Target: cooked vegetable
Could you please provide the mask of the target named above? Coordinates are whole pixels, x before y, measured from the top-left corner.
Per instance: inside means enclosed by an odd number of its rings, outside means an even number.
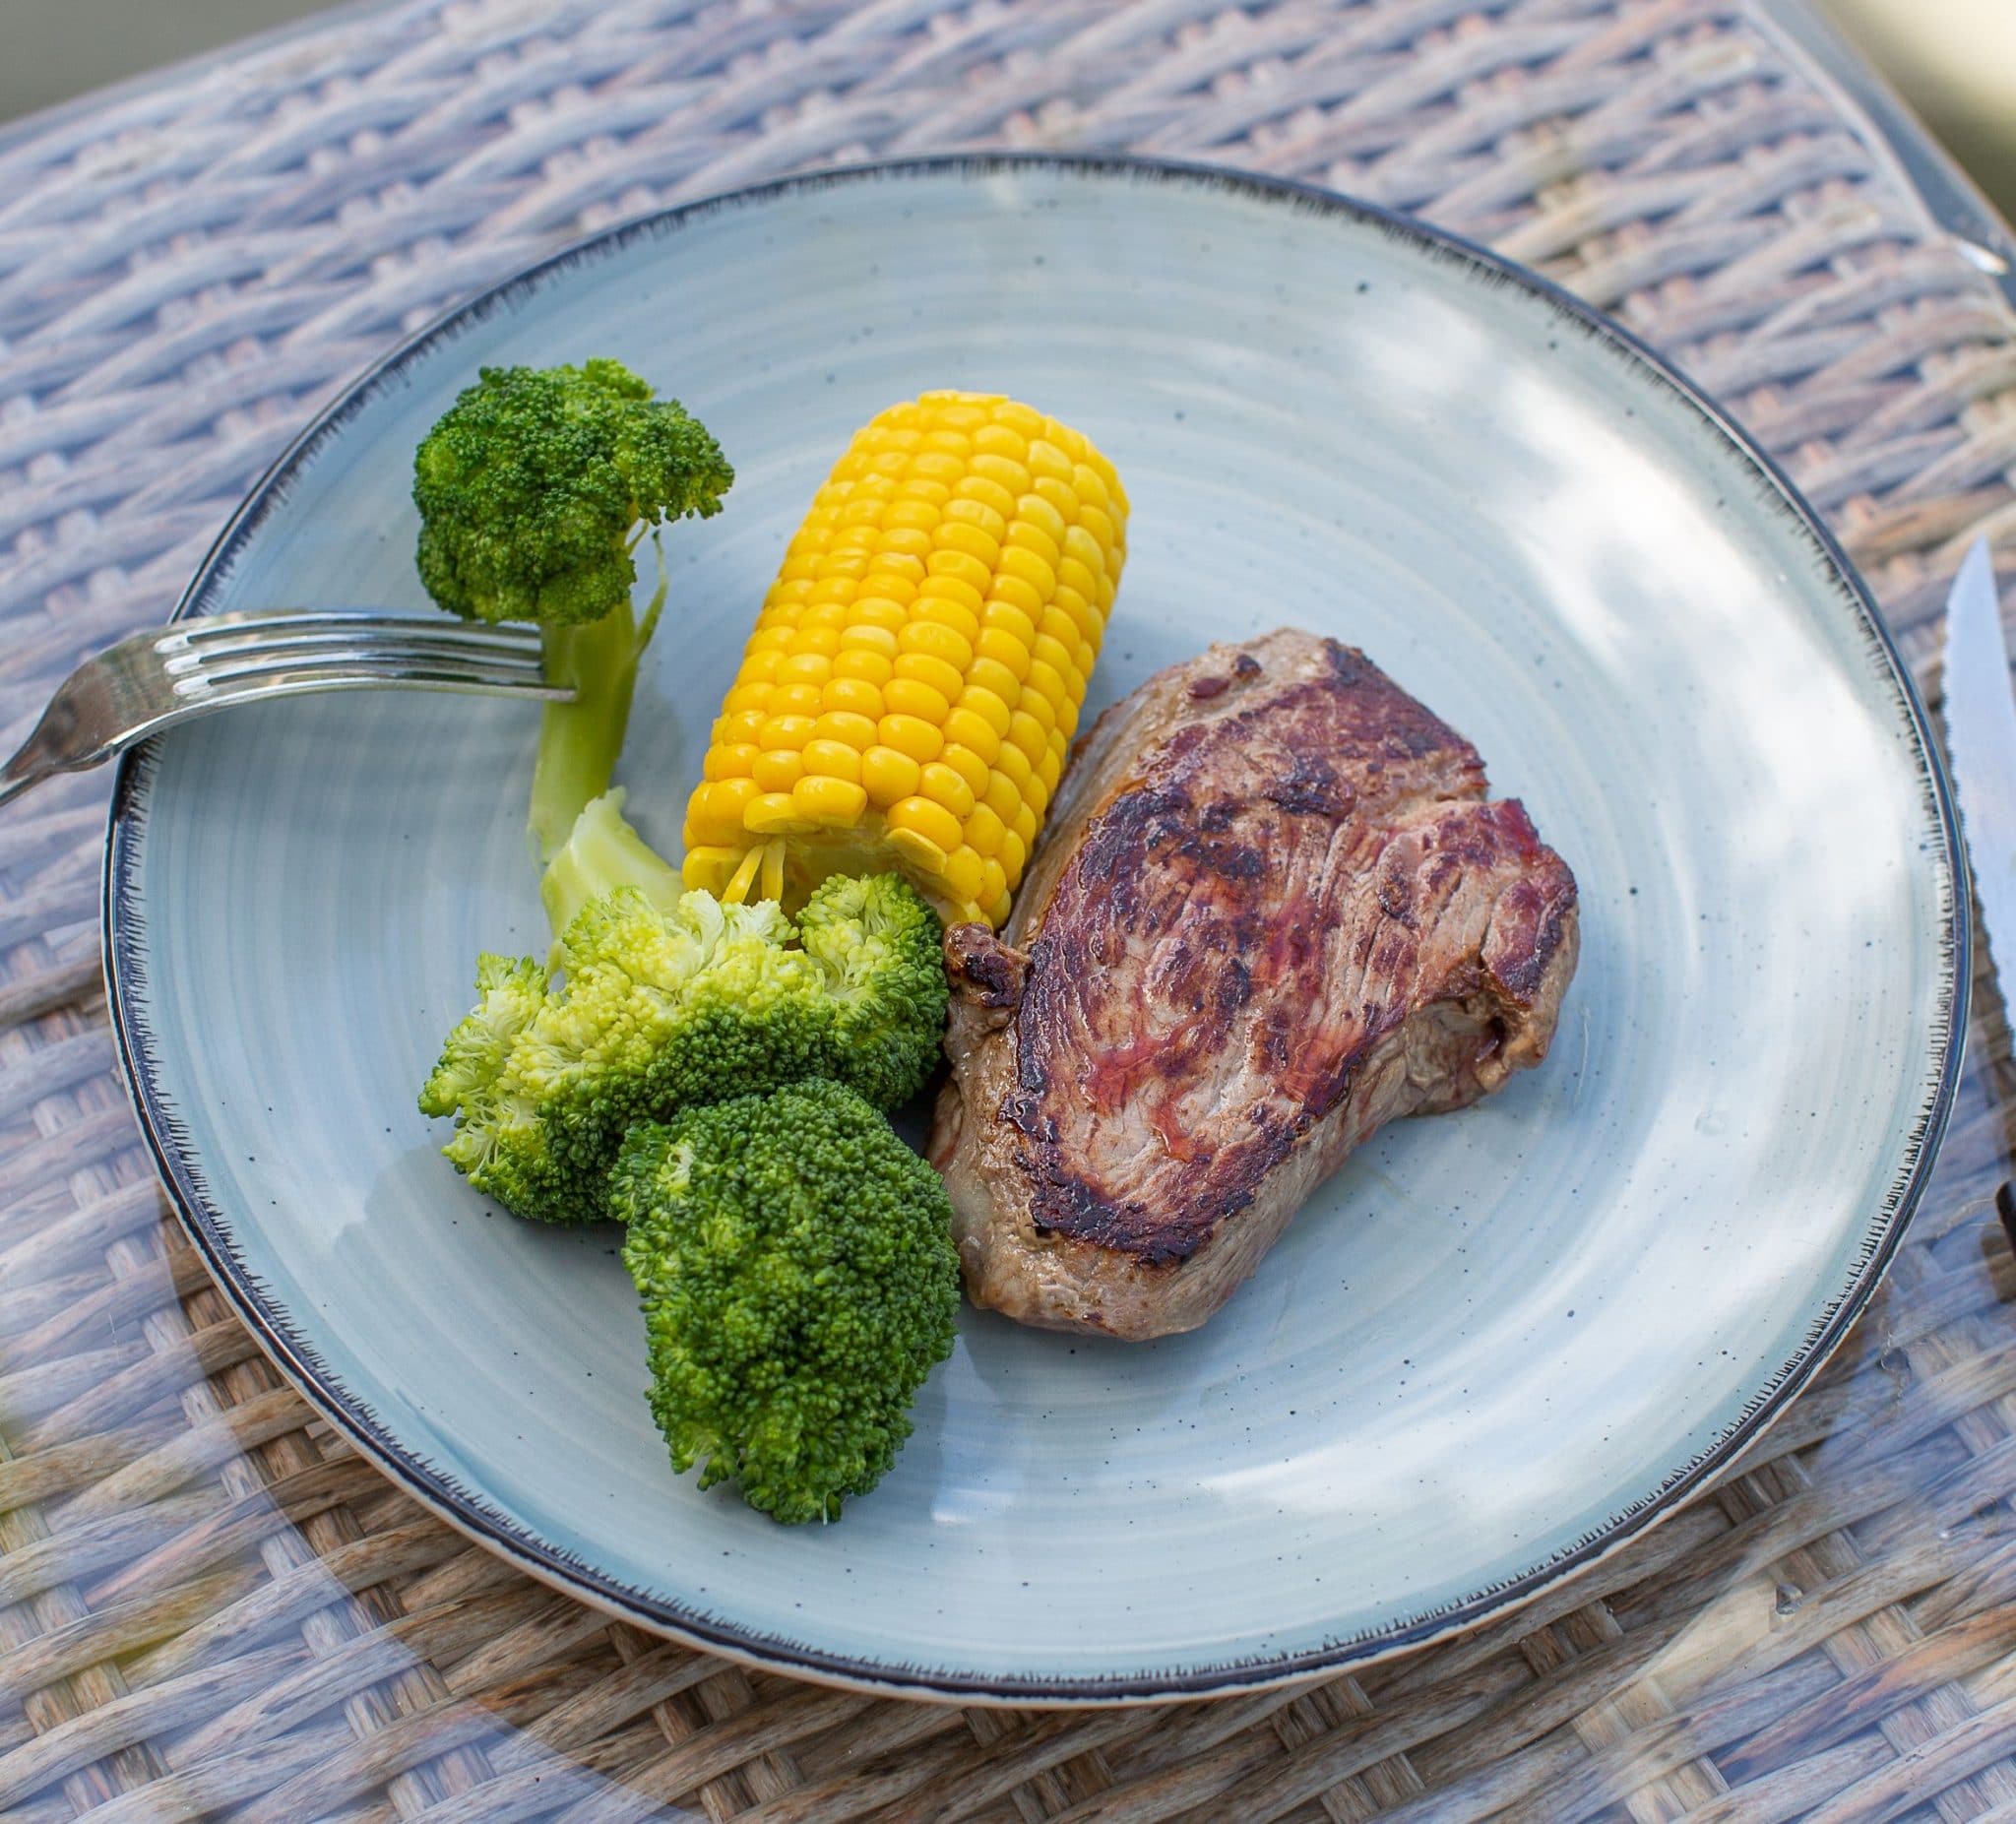
[[[678,872],[650,847],[622,814],[627,792],[620,786],[591,800],[576,819],[564,844],[552,854],[541,877],[541,895],[555,940],[554,969],[559,968],[558,942],[585,905],[621,887],[634,887],[662,912],[672,912],[686,890]]]
[[[861,1098],[836,1083],[817,1081],[687,1111],[668,1124],[635,1128],[612,1174],[612,1207],[629,1225],[623,1255],[641,1295],[648,1326],[652,1409],[679,1472],[702,1464],[701,1487],[737,1478],[743,1499],[784,1523],[838,1518],[844,1497],[872,1489],[912,1431],[909,1410],[917,1389],[952,1345],[960,1282],[947,1194],[937,1175]]]
[[[759,616],[686,811],[684,880],[727,898],[797,898],[826,875],[897,866],[952,919],[1002,921],[1066,759],[1125,557],[1126,495],[1110,463],[1078,432],[1002,396],[938,391],[882,412],[852,439],[793,539]]]
[[[704,891],[683,892],[671,906],[654,904],[645,887],[627,883],[587,900],[566,926],[555,955],[564,979],[555,985],[541,962],[485,955],[477,965],[478,1003],[453,1032],[418,1100],[423,1113],[456,1117],[457,1131],[443,1153],[476,1186],[522,1217],[571,1224],[605,1217],[606,1174],[628,1126],[682,1109],[819,1075],[839,1079],[880,1106],[894,1106],[917,1092],[938,1054],[947,999],[936,914],[894,874],[828,880],[809,900],[794,929],[776,903],[724,906]]]
[[[654,401],[651,386],[615,360],[596,359],[579,368],[486,368],[436,423],[416,452],[413,496],[421,517],[417,558],[421,582],[440,606],[467,619],[540,623],[547,677],[576,687],[576,698],[545,711],[532,800],[531,824],[545,858],[564,841],[582,807],[606,788],[623,739],[639,655],[652,633],[665,592],[662,549],[659,591],[640,625],[633,612],[634,549],[646,531],[682,518],[716,514],[734,474],[712,436],[674,401]]]

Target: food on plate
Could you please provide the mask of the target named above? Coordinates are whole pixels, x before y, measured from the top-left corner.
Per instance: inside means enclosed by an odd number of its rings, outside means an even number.
[[[617,786],[591,800],[576,818],[564,843],[549,857],[540,877],[541,897],[555,941],[551,968],[559,969],[557,939],[589,902],[623,887],[634,888],[661,911],[673,911],[686,889],[678,871],[647,844],[623,814],[627,788]]]
[[[935,391],[881,412],[853,437],[791,541],[748,642],[686,810],[684,879],[730,902],[753,896],[793,904],[825,875],[900,868],[948,918],[1002,922],[1065,763],[1124,562],[1128,500],[1112,465],[1076,430],[1002,395]]]
[[[935,392],[883,412],[857,435],[816,499],[764,604],[688,805],[685,861],[677,871],[630,826],[613,777],[639,655],[663,599],[665,575],[640,626],[630,608],[635,543],[662,519],[714,513],[733,475],[702,426],[612,361],[579,368],[485,370],[430,434],[415,460],[422,580],[443,607],[481,619],[535,619],[546,626],[548,672],[578,684],[577,701],[548,715],[533,790],[551,955],[478,960],[476,1005],[450,1035],[418,1104],[456,1124],[445,1154],[472,1183],[522,1217],[561,1224],[619,1219],[649,1325],[656,1415],[679,1470],[703,1463],[703,1485],[734,1478],[747,1501],[786,1522],[838,1516],[843,1498],[873,1486],[910,1431],[909,1405],[932,1364],[950,1351],[959,1276],[944,1186],[879,1113],[917,1093],[937,1058],[948,997],[939,912],[1001,921],[1064,765],[1124,560],[1127,500],[1111,465],[1075,430],[999,395]]]
[[[642,1297],[648,1330],[652,1408],[678,1472],[700,1464],[702,1487],[733,1477],[745,1501],[787,1523],[838,1518],[844,1497],[872,1489],[911,1433],[910,1405],[932,1366],[951,1352],[960,1283],[944,1189],[935,1172],[850,1089],[820,1080],[687,1110],[670,1122],[632,1129],[613,1173],[612,1210],[628,1224],[623,1256]]]
[[[716,514],[734,472],[704,425],[614,359],[594,359],[581,366],[486,368],[434,425],[415,453],[413,495],[421,520],[416,558],[421,582],[440,607],[473,621],[536,621],[542,629],[546,676],[575,687],[576,697],[545,710],[532,797],[531,823],[543,858],[561,845],[581,808],[607,788],[624,736],[639,655],[654,629],[666,587],[661,546],[659,591],[640,624],[632,609],[636,543],[668,521]]]
[[[929,1155],[945,1174],[969,1295],[1027,1323],[1139,1339],[1195,1328],[1245,1279],[1315,1184],[1387,1119],[1464,1106],[1544,1056],[1577,955],[1577,886],[1516,800],[1490,801],[1479,753],[1352,648],[1283,630],[1165,669],[1100,718],[1066,779],[1050,831],[1001,937],[977,921],[948,930],[951,1077],[939,1101]]]
[[[671,904],[655,903],[642,886],[620,883],[586,900],[558,938],[554,978],[545,960],[485,955],[477,963],[477,1004],[453,1031],[418,1099],[423,1112],[457,1121],[445,1155],[475,1186],[521,1217],[564,1224],[607,1217],[607,1174],[628,1128],[686,1108],[818,1077],[838,1080],[884,1108],[914,1096],[937,1059],[947,996],[937,916],[900,876],[831,877],[814,892],[793,924],[776,903],[724,906],[705,891],[682,891]]]

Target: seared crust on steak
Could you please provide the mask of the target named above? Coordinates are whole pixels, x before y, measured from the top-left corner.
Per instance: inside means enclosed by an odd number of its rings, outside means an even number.
[[[1353,649],[1283,630],[1165,670],[1104,714],[1082,744],[1006,930],[960,924],[945,936],[953,1002],[946,1042],[953,1072],[939,1101],[930,1150],[949,1186],[969,1294],[1025,1322],[1141,1339],[1196,1327],[1232,1293],[1315,1184],[1388,1118],[1462,1106],[1544,1056],[1576,954],[1576,883],[1515,800],[1490,802],[1478,752]]]

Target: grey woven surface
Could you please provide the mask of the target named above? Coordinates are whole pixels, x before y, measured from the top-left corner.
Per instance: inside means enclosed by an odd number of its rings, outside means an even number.
[[[1041,1716],[885,1703],[752,1674],[646,1638],[528,1582],[416,1510],[315,1422],[229,1315],[161,1209],[115,1078],[94,968],[102,781],[79,780],[0,813],[0,1814],[12,1818],[522,1818],[1292,1820],[2016,1820],[2016,1266],[1987,1203],[2016,1131],[2005,1031],[1983,1011],[1942,1166],[1886,1291],[1827,1376],[1718,1489],[1585,1580],[1473,1638],[1305,1690],[1178,1710]],[[242,490],[340,382],[444,304],[604,221],[780,171],[867,156],[982,144],[1139,149],[1312,177],[1483,237],[1608,308],[1690,369],[1779,454],[1860,561],[1923,679],[1946,577],[1976,530],[2015,546],[2016,338],[2000,296],[1949,243],[1855,116],[1733,0],[1287,0],[1287,4],[655,5],[463,0],[346,13],[305,33],[0,134],[0,731],[12,735],[79,655],[165,612]]]

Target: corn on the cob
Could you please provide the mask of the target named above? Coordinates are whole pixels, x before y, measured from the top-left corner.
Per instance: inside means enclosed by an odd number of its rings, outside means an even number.
[[[686,812],[684,881],[726,898],[799,899],[826,875],[899,866],[948,918],[1002,923],[1069,751],[1124,561],[1127,498],[1111,464],[1077,431],[1003,396],[938,391],[885,410],[853,437],[791,542],[747,645]]]

